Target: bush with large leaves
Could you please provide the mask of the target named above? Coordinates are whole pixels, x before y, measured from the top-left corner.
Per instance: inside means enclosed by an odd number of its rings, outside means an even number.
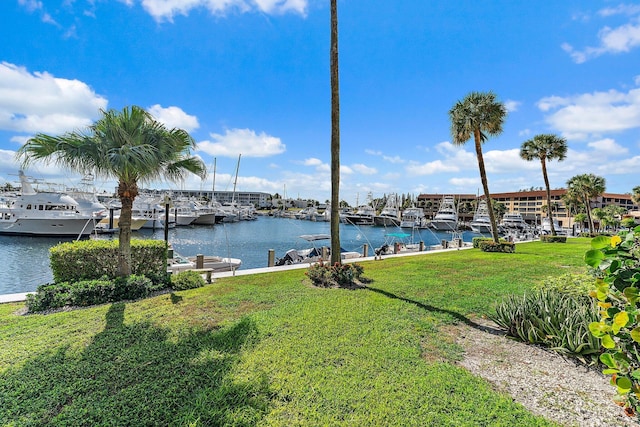
[[[633,231],[610,237],[598,236],[591,241],[592,249],[585,253],[585,262],[590,266],[598,269],[601,277],[597,279],[597,289],[591,292],[591,296],[597,299],[600,310],[600,320],[590,324],[589,329],[595,337],[600,338],[604,351],[599,360],[607,366],[603,372],[611,377],[611,382],[617,389],[619,403],[624,405],[628,415],[635,415],[640,407],[640,259],[640,227],[636,227]]]

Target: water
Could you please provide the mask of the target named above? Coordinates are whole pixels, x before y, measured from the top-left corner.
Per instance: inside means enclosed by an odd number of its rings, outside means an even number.
[[[215,255],[242,259],[242,269],[267,267],[269,249],[274,249],[276,258],[281,257],[291,248],[300,249],[307,248],[312,245],[297,236],[305,234],[330,234],[330,224],[326,222],[316,222],[282,218],[260,217],[256,220],[208,226],[177,227],[169,230],[169,241],[176,252],[184,256],[194,256],[198,254]],[[17,293],[35,291],[40,284],[54,281],[49,265],[49,248],[63,241],[71,241],[75,239],[13,236],[0,236],[0,258],[2,262],[0,269],[0,294]],[[357,226],[340,224],[340,244],[345,250],[362,252],[365,242],[369,247],[369,254],[373,256],[373,249],[391,241],[385,234],[407,232],[398,228],[391,228],[367,226]],[[427,246],[439,244],[443,240],[451,240],[451,233],[420,230],[414,232],[412,237],[405,238],[406,243],[423,241]],[[132,238],[150,238],[164,240],[164,230],[143,230],[132,233]],[[466,231],[463,235],[463,240],[469,242],[475,234]],[[117,238],[117,234],[96,236],[101,239]],[[327,240],[316,245],[329,245]]]

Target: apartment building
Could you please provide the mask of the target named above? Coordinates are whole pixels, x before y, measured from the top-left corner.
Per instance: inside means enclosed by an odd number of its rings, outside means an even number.
[[[503,193],[495,193],[491,195],[492,199],[504,205],[507,212],[519,212],[528,223],[535,224],[540,224],[541,218],[546,217],[546,210],[542,210],[547,203],[545,190],[534,190]],[[573,213],[569,212],[563,201],[562,197],[566,194],[566,189],[551,190],[551,201],[554,207],[554,215],[561,227],[572,227],[574,223],[573,218]],[[605,193],[591,202],[591,208],[600,208],[610,205],[618,205],[629,211],[638,209],[638,206],[634,204],[630,194]],[[470,221],[475,210],[477,195],[458,194],[454,196],[458,204],[459,217],[461,221]],[[422,207],[427,217],[431,218],[436,214],[443,195],[439,194],[420,194],[417,199],[417,207]]]

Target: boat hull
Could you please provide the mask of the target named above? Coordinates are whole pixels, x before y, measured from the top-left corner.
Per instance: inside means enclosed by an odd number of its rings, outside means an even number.
[[[0,221],[0,234],[7,235],[44,236],[59,237],[67,237],[88,236],[93,231],[95,224],[93,219],[80,218],[20,219],[20,218],[14,221]]]

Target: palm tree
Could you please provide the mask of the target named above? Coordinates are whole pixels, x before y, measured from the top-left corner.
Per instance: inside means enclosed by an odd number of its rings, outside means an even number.
[[[340,239],[339,234],[339,208],[340,204],[339,195],[340,171],[340,113],[339,90],[338,43],[338,21],[337,0],[331,0],[330,6],[331,12],[330,67],[331,95],[331,218],[330,223],[331,245],[331,262],[333,265],[341,263]]]
[[[587,217],[591,233],[594,233],[594,224],[591,212],[590,202],[593,198],[598,197],[604,193],[606,186],[605,178],[591,174],[581,174],[573,177],[567,181],[567,193],[569,198],[574,198],[580,201],[584,207]]]
[[[552,134],[540,134],[522,144],[520,152],[520,157],[527,161],[531,161],[535,159],[539,159],[541,163],[543,176],[546,189],[547,207],[548,205],[547,214],[550,224],[551,234],[555,237],[556,231],[553,222],[552,214],[551,195],[551,191],[547,171],[546,160],[556,160],[561,161],[565,159],[567,151],[567,144],[566,139]]]
[[[25,166],[34,161],[39,160],[56,164],[82,174],[92,173],[105,178],[118,180],[117,194],[122,205],[119,223],[119,254],[118,263],[120,275],[127,276],[131,274],[131,219],[133,202],[139,191],[138,183],[147,183],[163,178],[173,181],[182,181],[188,172],[196,174],[202,178],[206,177],[206,169],[201,159],[191,156],[190,149],[195,148],[195,142],[187,132],[181,129],[168,129],[139,106],[126,107],[120,112],[113,110],[101,111],[102,117],[87,129],[86,133],[72,132],[57,136],[38,134],[26,142],[18,151],[17,156],[22,159]]]
[[[632,189],[632,193],[631,197],[634,204],[638,206],[640,206],[640,186],[637,186]]]
[[[497,136],[502,132],[504,120],[507,114],[505,106],[496,100],[496,96],[491,92],[472,92],[463,99],[457,102],[449,112],[451,124],[452,141],[454,145],[464,145],[469,139],[474,138],[476,151],[481,179],[486,200],[491,201],[482,151],[482,144],[487,140],[488,136]],[[492,235],[495,242],[499,242],[498,230],[492,203],[487,203],[492,229]]]

